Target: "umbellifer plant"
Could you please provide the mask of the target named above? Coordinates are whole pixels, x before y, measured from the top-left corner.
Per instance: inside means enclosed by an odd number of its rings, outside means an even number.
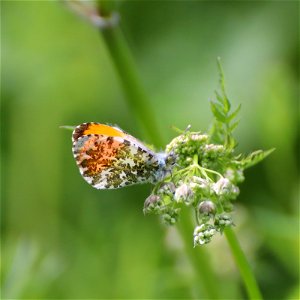
[[[172,225],[176,223],[180,214],[181,206],[189,206],[195,213],[196,225],[193,236],[194,240],[194,246],[208,244],[216,233],[222,233],[225,228],[234,224],[231,213],[233,209],[233,203],[239,195],[239,184],[244,181],[244,170],[258,163],[271,153],[274,149],[266,151],[259,150],[246,155],[235,153],[237,143],[232,133],[239,123],[237,117],[241,107],[240,104],[233,112],[225,90],[223,70],[218,58],[218,65],[220,77],[220,92],[215,91],[215,100],[210,102],[214,120],[210,129],[207,133],[198,131],[194,132],[190,130],[190,126],[185,130],[180,132],[179,136],[175,137],[166,147],[165,152],[175,159],[175,164],[169,175],[156,184],[151,194],[146,200],[144,206],[144,214],[152,213],[160,215],[164,223]]]

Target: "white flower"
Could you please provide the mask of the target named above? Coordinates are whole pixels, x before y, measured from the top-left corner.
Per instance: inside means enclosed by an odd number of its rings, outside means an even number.
[[[189,202],[190,198],[192,198],[193,194],[192,190],[191,189],[186,183],[182,184],[176,189],[175,193],[174,198],[176,202],[180,202],[182,201]]]
[[[199,192],[203,195],[207,195],[209,194],[211,189],[211,185],[209,181],[200,177],[196,176],[193,176],[191,179],[190,185],[191,189],[195,192]]]
[[[195,141],[206,142],[208,139],[208,135],[204,134],[191,134],[190,137],[191,140]]]
[[[222,152],[224,150],[224,146],[222,145],[210,144],[206,144],[208,145],[205,145],[204,149],[206,150],[204,151],[211,152]]]
[[[231,193],[232,185],[228,178],[222,178],[217,181],[217,182],[213,184],[213,188],[214,192],[218,195],[221,195],[228,194],[230,191]]]
[[[187,141],[187,137],[186,139],[185,135],[181,135],[179,136],[178,136],[171,141],[166,147],[166,152],[168,153],[181,146],[181,145],[186,143]]]

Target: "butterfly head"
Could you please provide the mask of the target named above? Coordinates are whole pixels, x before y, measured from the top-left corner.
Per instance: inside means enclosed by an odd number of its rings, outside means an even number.
[[[157,153],[158,160],[159,164],[159,168],[155,175],[154,182],[155,183],[161,181],[166,177],[172,175],[172,171],[174,167],[176,164],[177,155],[173,152],[168,153],[162,152],[164,153]]]

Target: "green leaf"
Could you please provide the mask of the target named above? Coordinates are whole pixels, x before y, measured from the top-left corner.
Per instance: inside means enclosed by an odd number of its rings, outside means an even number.
[[[215,121],[212,125],[210,131],[210,141],[211,143],[222,144],[223,142],[220,135],[221,130],[220,126],[221,123],[217,121]]]
[[[238,114],[241,108],[241,104],[239,104],[237,108],[236,108],[234,112],[233,112],[228,116],[228,120],[230,121],[234,119]]]
[[[218,104],[211,101],[211,109],[214,115],[217,120],[223,123],[226,123],[226,117],[218,107]]]
[[[228,142],[227,147],[230,151],[235,148],[237,144],[235,140],[232,136],[229,136],[228,138]]]
[[[215,93],[217,101],[221,103],[222,105],[223,111],[226,113],[228,113],[231,107],[230,101],[228,99],[226,95],[227,94],[220,95],[218,91],[215,91]]]
[[[246,169],[253,166],[261,161],[265,158],[275,150],[275,148],[273,148],[267,151],[259,150],[253,152],[245,158],[240,161],[240,163],[244,169]]]
[[[216,98],[222,105],[224,101],[223,102],[223,97],[220,95],[218,91],[215,91]]]
[[[215,105],[219,111],[223,114],[226,119],[227,119],[226,113],[225,113],[223,105],[219,103],[215,102],[214,103]]]
[[[229,110],[230,112],[231,104],[229,100],[225,94],[224,95],[224,108],[227,110],[225,110],[228,114]]]
[[[237,121],[232,124],[231,124],[229,128],[230,132],[233,132],[236,128],[238,125],[240,121],[241,120],[237,120]]]

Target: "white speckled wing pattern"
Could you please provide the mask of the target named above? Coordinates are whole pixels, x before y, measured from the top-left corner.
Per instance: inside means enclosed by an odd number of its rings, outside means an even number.
[[[111,189],[120,188],[129,185],[146,182],[155,182],[161,179],[164,173],[165,161],[164,156],[153,152],[146,147],[138,140],[116,127],[95,123],[85,123],[76,127],[73,133],[73,154],[82,176],[87,182],[97,189]]]

